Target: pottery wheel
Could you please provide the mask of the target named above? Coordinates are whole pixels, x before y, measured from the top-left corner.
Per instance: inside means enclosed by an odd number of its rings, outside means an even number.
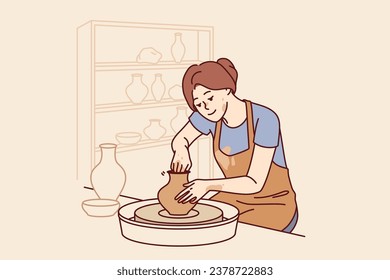
[[[198,203],[187,215],[171,215],[158,203],[152,204],[143,206],[137,209],[134,214],[134,221],[152,224],[163,224],[184,225],[205,224],[222,221],[223,217],[223,211],[217,207],[210,205]]]

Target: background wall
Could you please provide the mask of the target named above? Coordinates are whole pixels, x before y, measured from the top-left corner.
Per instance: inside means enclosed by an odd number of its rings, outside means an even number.
[[[0,235],[1,258],[55,257],[77,258],[77,251],[65,254],[63,243],[82,234],[75,228],[70,228],[60,222],[76,212],[82,215],[79,201],[74,200],[81,188],[75,180],[76,68],[76,28],[91,19],[139,22],[208,25],[215,27],[215,57],[229,57],[239,70],[238,95],[265,105],[275,110],[280,118],[287,160],[300,205],[300,219],[297,231],[307,235],[301,252],[296,252],[295,258],[377,258],[389,258],[390,246],[389,204],[390,190],[388,179],[390,148],[389,118],[389,76],[390,72],[389,3],[384,1],[242,1],[238,4],[229,4],[225,1],[199,1],[189,3],[181,1],[85,1],[59,2],[38,0],[33,2],[16,1],[0,7],[1,49],[1,138]]]

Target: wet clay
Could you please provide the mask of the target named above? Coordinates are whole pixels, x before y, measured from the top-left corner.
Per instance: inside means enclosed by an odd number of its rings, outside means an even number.
[[[175,198],[185,187],[182,185],[188,183],[188,179],[189,171],[185,172],[178,172],[168,171],[169,176],[169,180],[167,184],[160,189],[158,193],[158,199],[160,203],[167,212],[171,215],[185,215],[197,204],[189,203],[191,202],[183,203],[179,203]]]
[[[231,166],[235,166],[235,158],[233,157],[227,158],[229,157],[224,157],[222,156],[223,154],[230,155],[231,151],[231,147],[230,146],[226,146],[221,150],[216,151],[218,157],[221,158],[219,164],[223,166],[224,169],[228,169],[230,165]]]

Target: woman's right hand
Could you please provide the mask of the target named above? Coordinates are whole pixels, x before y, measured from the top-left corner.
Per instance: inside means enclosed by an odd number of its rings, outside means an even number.
[[[182,172],[189,171],[192,165],[189,152],[187,148],[185,146],[183,149],[177,150],[174,153],[173,158],[171,164],[171,170],[175,172]]]
[[[189,149],[190,146],[202,133],[195,129],[191,123],[192,122],[188,122],[174,138],[171,145],[173,153],[174,153],[173,158],[171,164],[171,170],[174,172],[181,172],[190,171],[192,164],[190,156]]]

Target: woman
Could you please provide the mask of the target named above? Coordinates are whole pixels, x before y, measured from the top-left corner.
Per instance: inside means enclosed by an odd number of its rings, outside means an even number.
[[[231,204],[239,208],[239,221],[254,225],[287,232],[291,232],[295,227],[298,216],[295,194],[290,181],[285,159],[278,117],[273,111],[264,106],[240,99],[236,95],[237,72],[231,61],[225,58],[221,58],[217,61],[208,61],[188,68],[182,80],[183,92],[188,105],[193,111],[189,121],[175,137],[172,142],[172,148],[174,153],[171,165],[171,169],[176,172],[188,171],[191,167],[191,160],[188,147],[202,134],[212,134],[214,157],[226,178],[208,180],[196,179],[183,186],[187,187],[175,197],[180,203],[195,203],[210,191],[219,191],[210,199]]]

